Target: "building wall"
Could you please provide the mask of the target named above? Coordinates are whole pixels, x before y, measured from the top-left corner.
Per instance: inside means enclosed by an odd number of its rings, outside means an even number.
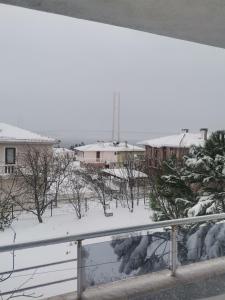
[[[19,177],[15,177],[13,173],[14,173],[16,164],[21,164],[22,163],[22,159],[26,153],[29,149],[29,147],[44,151],[48,151],[50,154],[53,153],[53,145],[49,144],[37,144],[39,143],[32,144],[28,144],[22,143],[24,144],[14,143],[1,143],[0,146],[0,190],[5,192],[6,194],[10,193],[11,196],[13,196],[19,200],[23,200],[25,204],[26,203],[30,200],[27,195],[23,194],[21,196],[21,180],[23,180]],[[16,163],[15,165],[7,165],[6,167],[5,160],[5,148],[8,148],[6,147],[11,147],[16,148]],[[16,205],[14,205],[15,209]]]
[[[178,161],[181,160],[184,155],[188,154],[189,150],[189,148],[177,147],[163,147],[159,148],[148,146],[146,146],[146,157],[147,165],[152,168],[156,168],[157,169],[161,167],[163,161],[164,161],[172,157],[173,156],[175,156]]]
[[[38,149],[51,152],[53,151],[53,145],[47,144],[37,143],[33,144],[17,143],[1,143],[0,146],[0,173],[4,173],[5,171],[5,164],[6,166],[5,159],[5,149],[8,148],[15,148],[16,150],[16,164],[22,163],[21,162],[22,158],[27,151],[28,151],[29,147],[34,147],[37,149]]]
[[[81,161],[81,162],[90,163],[123,163],[123,162],[132,158],[136,158],[141,156],[144,157],[144,151],[130,151],[132,152],[127,151],[121,152],[122,151],[117,152],[111,151],[101,151],[100,153],[100,157],[98,160],[96,157],[96,151],[89,151],[83,152],[79,151],[77,157],[77,159]]]
[[[134,160],[143,160],[145,155],[145,151],[126,151],[122,152],[119,152],[118,155],[118,163],[124,163],[125,161]]]
[[[114,163],[117,162],[117,155],[115,155],[115,152],[109,151],[101,151],[100,153],[100,157],[98,160],[96,157],[96,151],[84,151],[86,152],[79,151],[77,157],[77,159],[81,161],[81,162],[90,163],[96,163],[100,162],[101,163],[110,162]]]

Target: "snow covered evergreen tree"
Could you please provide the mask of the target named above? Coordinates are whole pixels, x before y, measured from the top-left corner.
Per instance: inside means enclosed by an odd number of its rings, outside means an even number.
[[[144,274],[148,272],[155,271],[163,269],[168,265],[169,261],[169,232],[160,232],[158,233],[142,235],[132,236],[125,238],[114,239],[111,244],[114,249],[114,251],[121,263],[119,271],[126,274],[131,274],[133,271],[137,274]]]
[[[164,163],[161,176],[158,177],[152,188],[151,199],[151,207],[155,212],[156,220],[170,219],[191,216],[196,216],[214,213],[225,212],[225,131],[217,131],[210,136],[204,147],[192,147],[189,155],[185,157],[183,166],[177,164],[175,158],[170,159]],[[113,241],[112,245],[116,254],[121,262],[120,271],[129,274],[135,271],[142,273],[149,271],[155,271],[168,265],[168,242],[169,236],[165,239],[167,232],[154,232],[153,234],[146,236],[131,237],[125,240],[117,240]],[[221,222],[212,222],[204,224],[189,225],[178,230],[178,260],[182,264],[213,258],[225,255],[225,223]]]
[[[191,186],[192,190],[196,190],[197,194],[196,200],[196,204],[188,211],[188,216],[194,216],[215,213],[225,212],[225,131],[219,131],[214,133],[213,133],[206,143],[204,147],[193,148],[190,156],[185,158],[185,166],[183,170],[183,179]]]
[[[183,170],[182,166],[177,164],[175,157],[172,158],[164,162],[162,168],[162,174],[157,177],[155,183],[152,187],[152,191],[150,195],[150,199],[151,207],[155,213],[155,219],[158,220],[172,219],[185,217],[187,213],[188,208],[193,207],[193,193],[190,187],[186,184],[185,179],[182,175]]]
[[[161,175],[157,179],[154,185],[150,196],[151,200],[151,207],[155,212],[156,220],[180,218],[190,216],[195,216],[213,213],[225,212],[225,131],[218,131],[211,134],[210,138],[206,142],[204,147],[192,147],[189,155],[184,158],[184,163],[182,166],[177,163],[175,156],[169,160],[164,162]]]
[[[203,148],[206,154],[214,159],[216,155],[225,156],[225,130],[218,130],[220,131],[213,132],[210,137],[206,142],[204,147]]]

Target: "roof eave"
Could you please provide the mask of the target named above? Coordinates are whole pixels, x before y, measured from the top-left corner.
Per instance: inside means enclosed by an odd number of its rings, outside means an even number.
[[[53,145],[57,143],[57,141],[55,140],[33,140],[17,139],[3,139],[1,140],[0,138],[0,144],[12,143],[21,144],[46,144]]]

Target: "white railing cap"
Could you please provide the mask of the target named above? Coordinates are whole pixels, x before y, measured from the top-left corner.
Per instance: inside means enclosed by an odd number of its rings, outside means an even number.
[[[98,231],[90,232],[74,235],[61,236],[49,239],[39,240],[21,243],[17,243],[13,244],[0,246],[0,252],[6,252],[14,250],[18,250],[49,245],[69,242],[89,239],[122,234],[135,232],[147,230],[163,228],[167,227],[184,225],[193,224],[204,222],[220,220],[225,220],[225,213],[220,214],[208,215],[195,217],[178,219],[155,222],[147,224],[135,226],[113,229]]]

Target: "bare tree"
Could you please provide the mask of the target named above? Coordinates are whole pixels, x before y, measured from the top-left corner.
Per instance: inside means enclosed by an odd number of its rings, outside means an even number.
[[[28,146],[24,152],[20,157],[17,166],[17,179],[18,185],[20,185],[23,196],[17,199],[18,204],[26,211],[30,212],[37,216],[39,222],[42,223],[43,221],[42,217],[47,207],[52,203],[57,200],[57,197],[60,186],[63,182],[67,175],[67,169],[71,162],[69,158],[54,156],[51,148]]]
[[[111,190],[109,186],[109,182],[108,180],[100,168],[91,166],[88,166],[85,171],[84,176],[86,182],[95,193],[97,195],[98,199],[102,205],[105,216],[109,205],[109,201],[111,200]]]
[[[62,187],[66,190],[65,192],[68,196],[69,201],[75,210],[78,218],[80,219],[82,216],[82,205],[84,202],[87,190],[87,184],[86,180],[85,171],[83,170],[72,167],[73,168],[69,168],[68,174],[68,178],[67,178],[65,187]]]
[[[138,157],[135,157],[133,153],[127,153],[126,155],[126,159],[123,165],[119,170],[121,179],[122,190],[123,194],[127,200],[127,205],[131,212],[133,212],[134,208],[134,201],[136,200],[137,205],[139,205],[139,201],[141,193],[140,194],[141,187],[145,186],[146,181],[147,177],[142,171],[141,172],[142,168],[141,162]]]
[[[13,219],[12,209],[13,203],[14,205],[15,185],[15,177],[13,176],[7,175],[10,178],[3,178],[3,174],[0,178],[0,230],[4,230],[4,228],[10,226]]]

